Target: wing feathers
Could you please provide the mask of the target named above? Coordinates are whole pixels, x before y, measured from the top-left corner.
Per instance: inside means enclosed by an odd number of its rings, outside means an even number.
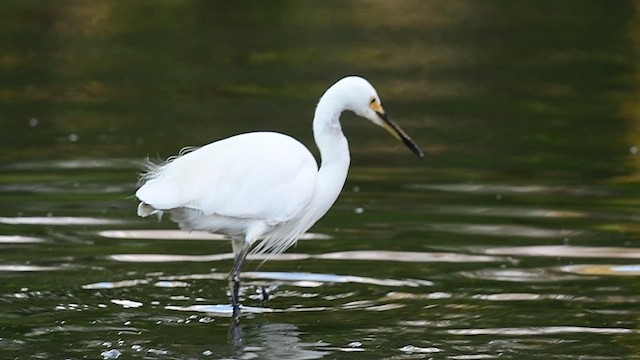
[[[163,165],[151,166],[142,178],[145,183],[136,193],[137,197],[152,208],[158,210],[166,210],[183,207],[197,209],[208,215],[214,214],[233,217],[261,219],[277,222],[285,221],[299,215],[310,202],[315,190],[318,169],[315,160],[309,151],[298,141],[288,136],[276,133],[250,133],[236,136],[215,142],[172,159]]]

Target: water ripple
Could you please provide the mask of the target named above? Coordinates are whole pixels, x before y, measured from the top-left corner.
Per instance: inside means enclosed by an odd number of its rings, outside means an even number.
[[[60,217],[49,216],[45,217],[0,217],[0,224],[17,225],[60,225],[64,226],[71,225],[108,225],[124,223],[126,221],[121,220],[100,218],[88,217]]]
[[[189,283],[178,281],[158,281],[154,283],[154,286],[164,288],[173,288],[188,287]]]
[[[591,264],[582,264],[580,265],[569,265],[560,267],[559,270],[561,271],[583,275],[608,276],[640,276],[640,264],[628,265],[617,265],[597,264],[599,265]]]
[[[139,333],[138,329],[130,327],[113,327],[109,326],[97,327],[94,326],[90,327],[81,326],[63,325],[53,326],[41,328],[34,328],[29,332],[25,334],[25,337],[47,336],[53,333],[72,333],[70,332],[79,333],[93,333],[98,331],[113,332],[124,332]]]
[[[111,260],[123,262],[150,263],[157,262],[157,263],[176,262],[210,262],[230,260],[234,259],[234,253],[222,253],[224,254],[200,255],[182,255],[160,254],[120,254],[110,255],[106,257]],[[266,260],[287,261],[308,259],[311,256],[304,254],[300,254],[284,253],[286,254],[271,255],[267,254],[261,255],[251,255],[246,258],[249,260]]]
[[[424,354],[427,353],[433,353],[442,352],[443,350],[439,348],[433,347],[420,347],[412,345],[407,345],[399,349],[401,351],[409,354],[418,353]]]
[[[402,292],[396,292],[394,291],[387,294],[383,299],[400,300],[408,299],[415,300],[433,300],[446,299],[469,300],[469,299],[501,302],[504,301],[554,301],[577,302],[595,302],[603,299],[596,299],[582,296],[563,294],[549,294],[527,293],[505,293],[483,294],[453,293],[436,292],[432,293],[423,293],[417,294]],[[636,300],[632,298],[629,298],[628,301]]]
[[[397,292],[393,291],[395,292],[390,292],[385,295],[384,299],[400,300],[409,299],[415,300],[416,299],[434,300],[445,299],[453,298],[455,296],[452,293],[440,292],[417,294],[402,292]]]
[[[552,257],[587,258],[625,258],[640,259],[640,249],[623,247],[595,247],[577,246],[559,245],[557,246],[530,246],[485,248],[482,252],[492,255],[532,256]]]
[[[492,224],[475,224],[453,223],[429,223],[427,229],[452,233],[478,235],[505,236],[514,236],[534,238],[561,238],[579,235],[584,231],[565,229],[553,229],[537,227],[514,225]]]
[[[359,260],[386,261],[409,262],[452,262],[457,263],[480,262],[495,262],[504,261],[504,259],[499,257],[488,256],[468,255],[456,253],[442,252],[417,252],[395,251],[349,251],[328,253],[312,256],[315,258],[321,259],[344,260]]]
[[[4,244],[15,243],[17,244],[22,243],[40,243],[45,242],[45,240],[40,238],[36,237],[17,235],[0,235],[0,244]]]
[[[373,285],[383,286],[400,287],[406,286],[411,287],[431,286],[433,285],[430,281],[422,280],[406,280],[384,279],[347,275],[336,275],[330,274],[308,273],[280,272],[247,272],[242,274],[244,278],[263,279],[287,281],[299,282],[300,281],[306,281],[324,283],[353,283]]]
[[[99,236],[108,238],[125,239],[167,240],[229,240],[224,235],[201,231],[164,230],[106,230],[98,232]],[[306,233],[301,236],[300,240],[322,240],[331,239],[331,236],[323,234],[313,233]]]
[[[392,251],[346,251],[313,255],[313,254],[286,253],[274,255],[270,254],[250,255],[246,259],[253,260],[263,260],[292,261],[305,260],[311,258],[327,260],[383,261],[408,262],[420,262],[424,263],[437,262],[468,263],[501,262],[507,261],[503,258],[494,256],[470,255],[447,252],[414,252]],[[222,253],[224,254],[202,255],[183,255],[161,254],[120,254],[108,255],[107,258],[111,260],[123,262],[197,262],[223,261],[234,259],[234,253]]]
[[[141,302],[131,300],[123,299],[113,299],[112,298],[111,303],[122,306],[124,308],[135,308],[143,306],[143,303]]]
[[[2,166],[1,168],[11,170],[41,170],[62,169],[66,169],[70,170],[75,169],[135,169],[140,168],[141,164],[140,160],[136,159],[119,159],[113,158],[111,159],[72,159],[60,160],[38,161],[16,163]]]
[[[478,216],[501,217],[536,218],[585,218],[593,215],[585,212],[564,210],[541,209],[531,208],[499,207],[492,207],[462,206],[447,205],[445,206],[431,206],[427,209],[429,213],[437,214],[458,215],[473,215]]]
[[[163,276],[159,279],[170,281],[181,280],[223,280],[228,278],[228,273],[217,273],[213,272],[215,273],[197,274],[178,275],[168,276]]]
[[[523,269],[521,268],[514,268],[510,269],[483,269],[475,271],[469,271],[461,272],[460,275],[468,278],[500,281],[519,282],[548,282],[572,280],[581,279],[581,277],[558,272],[554,269],[536,268]]]
[[[593,187],[561,186],[525,185],[509,185],[487,184],[412,184],[406,186],[411,189],[421,189],[442,191],[451,192],[459,192],[489,194],[558,194],[574,196],[606,196],[613,195],[613,192]]]
[[[541,301],[545,300],[560,301],[579,301],[583,302],[592,300],[586,297],[562,294],[547,294],[525,293],[500,293],[496,294],[478,294],[471,296],[471,298],[492,301]]]
[[[102,237],[120,239],[146,239],[169,240],[227,240],[227,238],[223,235],[200,231],[191,231],[193,232],[177,230],[105,230],[98,232],[98,235]]]
[[[535,327],[513,328],[494,328],[472,329],[454,329],[448,330],[445,332],[455,335],[501,335],[532,336],[539,335],[562,334],[605,334],[609,335],[618,334],[629,334],[636,333],[635,330],[624,328],[600,328],[573,326],[554,326],[550,327]]]
[[[124,186],[119,186],[111,184],[102,184],[98,183],[90,184],[84,184],[80,187],[75,183],[66,183],[54,184],[29,183],[13,184],[6,184],[0,185],[0,192],[12,193],[19,192],[41,194],[62,194],[66,195],[73,194],[94,194],[99,193],[114,194],[126,192],[128,188]]]
[[[197,312],[201,312],[214,315],[231,316],[232,312],[232,305],[196,305],[182,306],[168,305],[164,309],[178,311]],[[243,305],[241,309],[243,314],[257,314],[278,312],[278,310],[268,308],[258,307],[245,306]]]
[[[82,286],[83,289],[110,289],[119,288],[130,287],[147,284],[150,282],[144,279],[137,279],[135,280],[127,280],[111,282],[100,282],[88,284]]]
[[[169,305],[163,307],[168,310],[205,313],[216,316],[222,316],[229,317],[232,313],[232,305],[220,304],[209,305],[200,304],[196,305],[189,305],[185,306]],[[255,307],[242,305],[241,310],[243,314],[283,313],[318,312],[326,311],[331,308],[326,307],[303,307],[298,305],[282,309],[278,309],[261,307]],[[344,304],[339,308],[346,310],[360,310],[380,312],[394,310],[407,306],[403,304],[376,304],[372,301],[365,300],[361,301],[355,301]]]
[[[65,267],[59,266],[48,266],[26,265],[0,265],[0,272],[41,272],[61,270]]]

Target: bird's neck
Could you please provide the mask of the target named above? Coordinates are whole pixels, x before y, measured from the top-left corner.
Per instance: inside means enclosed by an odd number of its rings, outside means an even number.
[[[331,106],[332,102],[323,97],[320,101],[316,109],[313,124],[313,131],[315,141],[320,153],[321,161],[316,189],[316,199],[314,199],[319,210],[324,210],[322,214],[328,210],[334,203],[341,191],[346,179],[350,163],[350,159],[348,143],[343,133],[339,119],[343,109],[337,107]]]
[[[348,168],[350,158],[349,154],[348,143],[342,131],[341,124],[339,120],[342,110],[327,106],[321,101],[317,106],[313,122],[313,133],[316,144],[320,152],[321,160],[321,169],[326,166],[330,167],[337,165],[341,165]]]

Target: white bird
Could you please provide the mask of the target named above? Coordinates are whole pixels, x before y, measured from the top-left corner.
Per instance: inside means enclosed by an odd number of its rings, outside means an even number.
[[[319,100],[313,120],[313,135],[322,160],[319,169],[313,154],[295,138],[275,132],[256,132],[241,134],[217,141],[196,149],[186,151],[162,164],[151,164],[141,179],[142,186],[135,193],[140,202],[136,213],[142,217],[169,212],[172,220],[185,230],[201,230],[224,234],[230,237],[235,258],[230,277],[230,287],[234,321],[240,321],[239,298],[240,271],[243,261],[253,246],[253,253],[281,253],[294,244],[298,238],[326,213],[337,199],[345,182],[350,162],[348,143],[342,131],[339,119],[342,112],[348,110],[386,129],[420,157],[424,156],[422,151],[401,128],[386,115],[375,88],[365,78],[350,76],[340,80],[329,88]]]

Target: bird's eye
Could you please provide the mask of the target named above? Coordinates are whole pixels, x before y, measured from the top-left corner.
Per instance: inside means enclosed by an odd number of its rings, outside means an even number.
[[[370,104],[374,104],[376,102],[376,98],[371,98],[370,103]]]

